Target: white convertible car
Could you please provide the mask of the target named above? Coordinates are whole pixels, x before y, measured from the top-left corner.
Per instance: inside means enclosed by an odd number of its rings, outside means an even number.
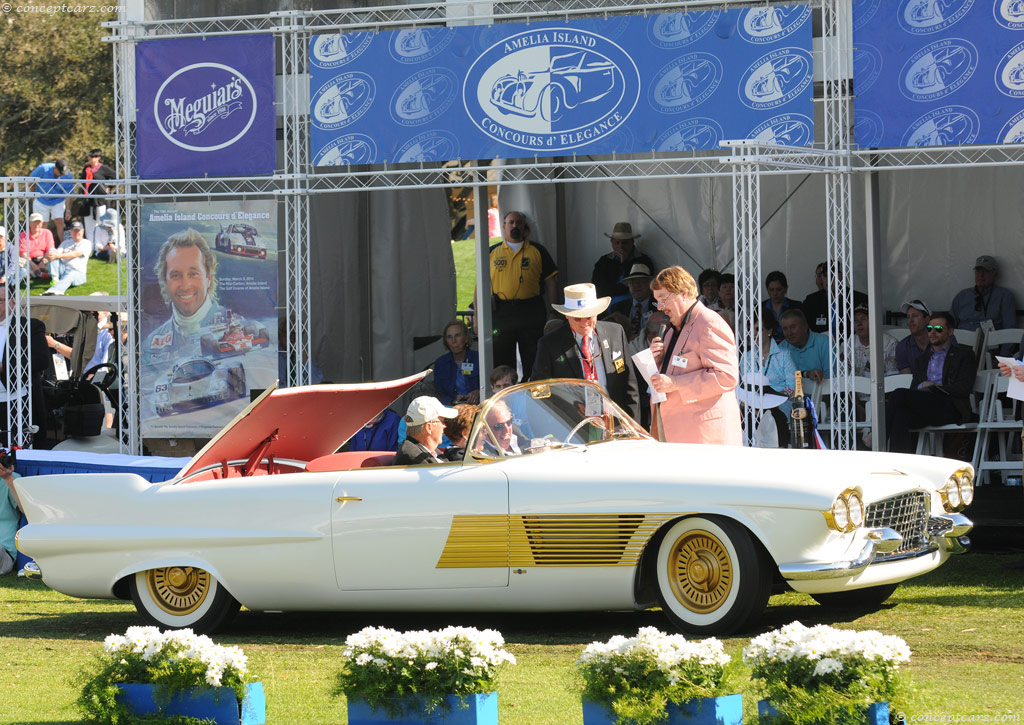
[[[132,599],[143,618],[159,626],[212,631],[244,605],[251,610],[393,610],[506,611],[617,610],[660,606],[674,625],[689,632],[723,634],[749,626],[761,615],[773,586],[787,585],[826,604],[878,605],[903,581],[938,567],[951,554],[965,549],[971,522],[959,513],[973,499],[973,470],[960,462],[935,457],[847,452],[795,451],[659,443],[648,436],[591,382],[557,380],[512,386],[485,402],[471,431],[464,461],[432,465],[391,466],[391,452],[335,452],[354,432],[421,379],[417,376],[389,383],[319,386],[271,390],[250,405],[172,480],[154,485],[133,474],[72,474],[23,478],[16,481],[29,523],[19,534],[18,547],[36,560],[47,585],[75,597]],[[510,416],[521,454],[506,453]]]

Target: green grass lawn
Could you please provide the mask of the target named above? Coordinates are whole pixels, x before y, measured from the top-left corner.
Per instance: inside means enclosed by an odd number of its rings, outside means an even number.
[[[87,282],[83,285],[72,287],[65,293],[69,295],[87,295],[97,292],[112,294],[118,294],[118,267],[121,266],[122,293],[126,293],[127,287],[127,279],[123,262],[119,265],[107,263],[96,259],[89,259],[87,270]],[[48,289],[51,284],[50,280],[37,280],[30,280],[30,289],[33,296],[40,295]]]
[[[457,284],[457,310],[467,310],[473,299],[476,282],[476,240],[472,238],[466,240],[453,242],[451,246],[454,260]],[[501,237],[497,237],[489,239],[492,245],[501,241]]]
[[[370,624],[402,629],[437,628],[453,623],[501,630],[520,664],[505,671],[498,682],[500,718],[503,725],[575,725],[583,719],[571,665],[587,643],[617,634],[633,634],[640,626],[668,627],[659,612],[492,615],[474,614],[400,614],[388,613],[268,614],[243,612],[215,640],[244,648],[267,690],[269,724],[346,723],[345,703],[329,695],[345,636]],[[915,686],[908,704],[919,721],[961,721],[1024,715],[1024,571],[1003,569],[1012,556],[973,553],[953,559],[940,569],[901,587],[883,608],[870,614],[825,610],[805,595],[790,593],[774,596],[758,631],[725,639],[726,650],[736,659],[751,635],[797,620],[860,629],[875,629],[906,638],[914,654],[907,671]],[[79,669],[100,651],[104,636],[140,622],[130,603],[71,599],[48,589],[43,584],[9,576],[0,578],[0,723],[78,723],[72,704],[77,692],[72,681]],[[751,682],[743,682],[745,722],[756,723],[756,695]]]

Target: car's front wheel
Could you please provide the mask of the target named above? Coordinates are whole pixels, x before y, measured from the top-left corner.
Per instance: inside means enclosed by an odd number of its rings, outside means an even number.
[[[864,610],[873,610],[880,606],[897,590],[898,584],[894,583],[838,592],[811,594],[812,598],[821,605],[831,608],[846,608]]]
[[[179,567],[175,566],[147,570],[136,573],[130,580],[131,596],[138,611],[147,622],[158,627],[178,629],[188,627],[199,633],[211,633],[234,617],[241,605],[208,571],[194,567]]]
[[[661,541],[656,561],[659,596],[664,612],[677,628],[700,635],[725,635],[741,629],[761,615],[770,595],[771,571],[752,535],[739,524],[718,516],[695,517],[684,518],[672,525]]]

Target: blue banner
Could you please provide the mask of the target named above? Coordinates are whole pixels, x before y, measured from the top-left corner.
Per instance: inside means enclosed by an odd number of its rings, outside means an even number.
[[[273,174],[276,160],[274,54],[274,38],[268,35],[157,40],[137,43],[136,49],[137,141],[137,173],[142,178],[166,178]]]
[[[813,141],[812,78],[810,7],[798,5],[548,22],[462,27],[437,27],[313,36],[310,46],[311,150],[314,166],[591,154],[666,152],[717,148],[720,140],[750,138],[790,145],[808,145]]]
[[[853,4],[854,44],[854,142],[862,147],[905,147],[1024,142],[1024,3],[1019,0],[902,0],[890,3],[879,0],[856,0]]]

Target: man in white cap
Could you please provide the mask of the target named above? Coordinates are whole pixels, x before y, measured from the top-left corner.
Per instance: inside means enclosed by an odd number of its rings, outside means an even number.
[[[992,320],[995,329],[1009,329],[1016,326],[1016,302],[1011,290],[994,284],[999,272],[998,262],[990,255],[982,255],[976,258],[974,269],[975,287],[962,289],[954,298],[950,306],[950,313],[954,316],[956,327],[975,331],[984,320]]]
[[[596,286],[598,296],[610,296],[615,303],[627,299],[626,289],[623,280],[631,271],[632,266],[637,263],[645,264],[652,273],[655,267],[650,257],[636,250],[635,241],[642,235],[634,233],[629,222],[619,222],[614,225],[612,234],[604,233],[611,241],[612,252],[601,256],[594,265],[591,282]]]
[[[635,419],[639,420],[638,388],[632,364],[628,357],[628,344],[623,326],[610,322],[598,322],[597,317],[609,307],[610,297],[598,298],[594,284],[584,283],[564,287],[564,305],[552,305],[553,309],[567,317],[568,325],[560,327],[539,340],[531,379],[574,378],[594,381],[601,385],[615,403]]]
[[[125,228],[119,222],[116,210],[111,208],[106,210],[100,217],[95,229],[95,238],[90,238],[93,243],[93,256],[98,259],[113,264],[126,254]]]
[[[896,344],[895,354],[897,367],[900,373],[912,373],[913,363],[929,348],[927,325],[931,315],[929,307],[919,299],[914,299],[902,304],[901,311],[907,316],[907,328],[910,333]]]
[[[404,419],[407,425],[406,439],[400,446],[393,465],[413,465],[441,462],[436,453],[443,437],[444,427],[441,418],[455,418],[458,414],[457,409],[445,407],[437,398],[429,396],[421,396],[414,399],[410,404]]]
[[[630,293],[629,298],[611,305],[611,312],[620,313],[630,320],[630,328],[628,334],[630,342],[637,338],[644,329],[649,318],[657,309],[650,287],[650,282],[653,277],[650,267],[643,263],[636,263],[632,267],[628,276],[624,277],[621,281],[628,286]]]
[[[79,221],[73,221],[69,228],[70,237],[61,243],[59,247],[47,253],[49,271],[53,282],[43,295],[64,295],[70,287],[85,284],[87,280],[87,265],[92,249],[91,241],[84,237],[84,225]]]

